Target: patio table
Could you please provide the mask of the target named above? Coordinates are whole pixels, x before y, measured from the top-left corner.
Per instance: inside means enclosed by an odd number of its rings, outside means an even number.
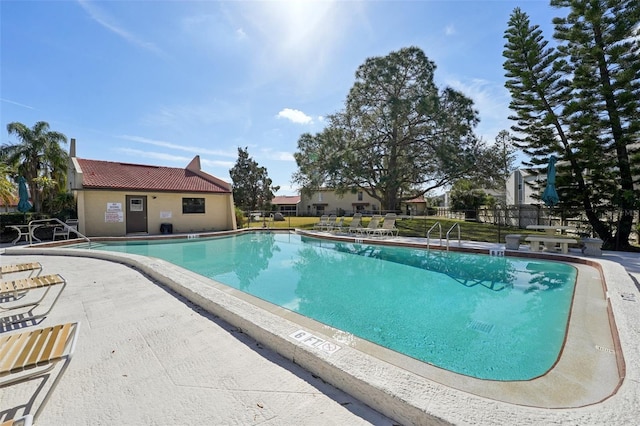
[[[23,237],[25,237],[25,241],[32,245],[34,239],[38,242],[42,242],[39,238],[35,237],[34,233],[35,229],[43,225],[40,224],[36,224],[34,225],[9,225],[9,227],[14,229],[19,233],[16,239],[12,241],[13,246]]]

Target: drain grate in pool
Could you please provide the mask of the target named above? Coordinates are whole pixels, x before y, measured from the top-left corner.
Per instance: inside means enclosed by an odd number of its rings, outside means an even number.
[[[492,324],[490,324],[475,320],[472,320],[467,326],[468,328],[485,333],[490,333],[494,327]]]

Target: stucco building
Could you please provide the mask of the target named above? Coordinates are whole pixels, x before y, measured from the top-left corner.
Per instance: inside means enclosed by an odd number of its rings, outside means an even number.
[[[546,175],[536,174],[532,174],[523,169],[519,169],[512,172],[508,178],[506,184],[505,203],[507,206],[514,205],[518,206],[521,205],[540,204],[541,202],[539,197],[544,189],[544,185],[546,182]]]
[[[184,169],[178,168],[104,161],[77,158],[75,138],[71,140],[68,180],[69,189],[76,197],[80,232],[88,237],[105,236],[123,236],[135,234],[189,233],[237,229],[231,184],[202,171],[198,155]]]
[[[302,194],[299,206],[299,214],[307,216],[327,214],[348,215],[353,214],[358,212],[363,213],[379,212],[380,206],[378,201],[361,190],[350,192],[340,195],[336,194],[334,190],[323,188],[315,191],[309,196]]]

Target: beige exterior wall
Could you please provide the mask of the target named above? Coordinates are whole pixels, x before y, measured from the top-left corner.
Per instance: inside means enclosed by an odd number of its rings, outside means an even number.
[[[79,224],[79,231],[88,237],[107,236],[126,236],[126,196],[147,196],[147,229],[149,235],[160,234],[160,225],[165,222],[173,225],[173,233],[189,233],[226,230],[236,229],[232,194],[175,193],[128,191],[84,190],[77,192]],[[184,198],[205,198],[205,213],[182,214],[182,200]],[[107,206],[115,203],[122,207],[122,222],[108,222],[105,217]]]
[[[540,184],[540,180],[547,178],[539,175],[531,175],[523,170],[516,170],[508,177],[506,184],[506,205],[540,204],[541,200],[533,198],[533,195],[541,195],[543,188]]]
[[[355,193],[348,192],[339,197],[333,190],[318,190],[309,197],[302,195],[298,213],[300,215],[340,214],[340,209],[346,214],[353,214],[360,210],[371,212],[380,210],[380,203],[375,199],[366,194],[363,190]],[[359,200],[359,192],[362,196]]]

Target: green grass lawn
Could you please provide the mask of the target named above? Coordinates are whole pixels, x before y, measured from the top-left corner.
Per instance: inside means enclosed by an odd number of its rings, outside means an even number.
[[[483,223],[450,219],[439,217],[415,217],[411,219],[396,219],[396,226],[401,236],[414,237],[425,237],[430,228],[439,221],[442,232],[442,238],[445,238],[447,233],[455,223],[459,224],[461,239],[473,241],[492,242],[499,242],[504,243],[505,234],[516,233],[523,234],[539,234],[539,232],[515,228]],[[251,222],[250,227],[262,228],[264,223],[272,229],[296,228],[301,229],[311,229],[319,221],[319,217],[293,217],[285,217],[285,221],[272,222],[268,219],[264,222]],[[439,238],[439,229],[437,225],[430,233],[430,238]],[[457,239],[458,233],[456,228],[450,234],[450,240]],[[371,218],[363,218],[362,222],[365,227]],[[351,218],[345,218],[346,226],[351,222]],[[244,227],[248,227],[245,222]]]

